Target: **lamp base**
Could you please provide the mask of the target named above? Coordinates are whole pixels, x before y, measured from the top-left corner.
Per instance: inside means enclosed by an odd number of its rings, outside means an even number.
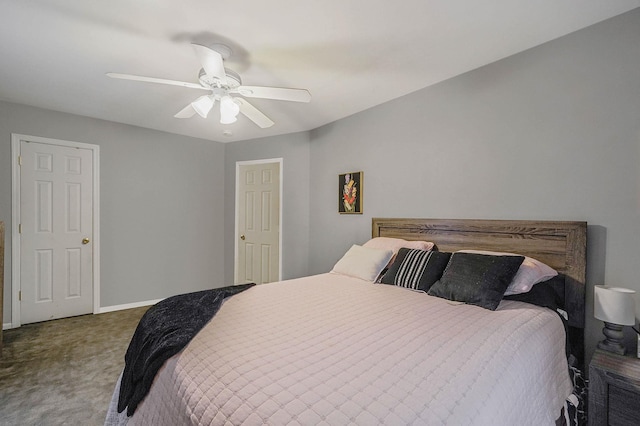
[[[597,347],[603,350],[621,355],[625,355],[625,348],[623,344],[624,335],[622,330],[623,326],[621,325],[604,322],[605,326],[603,329],[603,334],[605,335],[606,339],[598,343]]]

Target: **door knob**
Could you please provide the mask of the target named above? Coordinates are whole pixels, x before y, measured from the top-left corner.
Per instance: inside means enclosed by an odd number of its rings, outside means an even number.
[[[243,233],[240,237],[241,240],[245,240],[245,236]]]
[[[82,244],[86,244],[85,245],[89,243],[90,241],[90,239],[85,237],[85,238],[82,239]]]

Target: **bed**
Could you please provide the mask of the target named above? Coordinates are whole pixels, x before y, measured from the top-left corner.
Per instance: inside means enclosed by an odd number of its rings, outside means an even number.
[[[378,283],[352,276],[343,267],[351,248],[329,273],[252,287],[225,300],[219,310],[182,351],[162,364],[148,393],[131,417],[117,413],[118,383],[105,425],[313,424],[466,424],[527,425],[561,424],[574,388],[569,372],[569,364],[581,365],[586,251],[586,226],[585,222],[403,219],[373,218],[371,237],[433,242],[440,253],[452,253],[441,276],[428,291]],[[494,310],[434,295],[455,271],[454,262],[476,262],[483,255],[454,253],[466,249],[514,253],[539,260],[559,272],[563,284],[553,288],[563,304],[559,311],[525,302],[500,297]],[[397,263],[401,252],[407,259],[420,251],[407,249],[393,253]],[[389,263],[387,274],[397,265]]]

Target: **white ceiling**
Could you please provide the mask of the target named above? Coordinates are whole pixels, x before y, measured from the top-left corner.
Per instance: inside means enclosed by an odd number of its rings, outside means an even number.
[[[420,89],[625,12],[640,6],[640,0],[333,0],[247,0],[243,1],[185,0],[113,0],[101,2],[82,0],[0,0],[0,99],[75,114],[222,142],[257,138],[312,129]],[[201,94],[200,90],[107,78],[104,73],[115,72],[195,82],[200,66],[189,43],[224,43],[235,52],[224,64],[241,75],[244,84],[308,89],[313,97],[309,104],[251,98],[250,102],[277,123],[271,128],[261,129],[241,115],[233,125],[221,125],[213,112],[208,118],[175,119],[173,115]],[[223,136],[223,130],[230,130],[233,136]]]

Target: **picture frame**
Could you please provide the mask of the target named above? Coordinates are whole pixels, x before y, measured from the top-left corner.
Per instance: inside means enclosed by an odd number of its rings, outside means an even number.
[[[338,213],[343,214],[363,214],[363,209],[362,201],[363,199],[363,173],[362,171],[339,174],[338,183]]]

